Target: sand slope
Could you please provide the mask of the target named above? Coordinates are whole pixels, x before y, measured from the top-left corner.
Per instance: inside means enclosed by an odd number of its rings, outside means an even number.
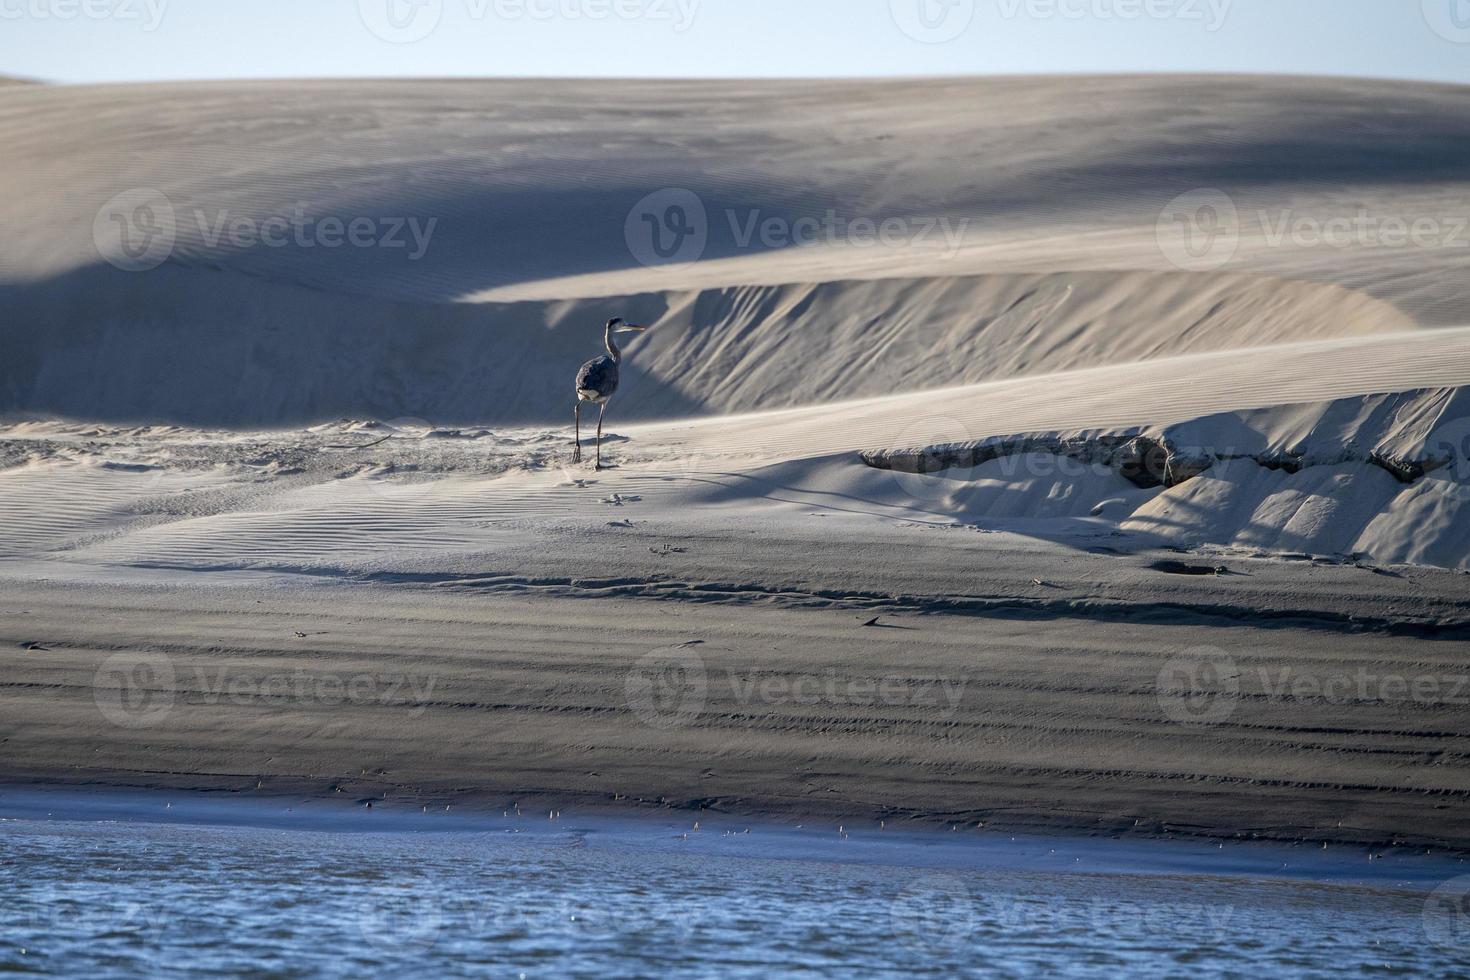
[[[1456,244],[1466,160],[1463,93],[1453,88],[1336,80],[1113,78],[950,80],[881,83],[301,82],[101,87],[17,87],[0,95],[0,140],[11,181],[0,215],[18,233],[0,248],[0,326],[8,356],[0,366],[0,411],[105,420],[253,426],[409,416],[441,424],[553,422],[565,417],[565,374],[597,348],[596,325],[620,312],[661,326],[631,350],[635,378],[620,407],[628,419],[756,410],[1210,350],[1470,322],[1463,286],[1470,249]],[[1233,260],[1219,268],[1174,265],[1158,229],[1177,195],[1209,188],[1228,193],[1241,214]],[[641,199],[671,187],[694,191],[707,215],[702,262],[647,268],[627,233]],[[111,249],[108,203],[122,193],[164,194],[175,243],[161,268],[126,274],[104,263],[94,233]],[[910,231],[894,245],[740,243],[751,223],[828,218],[899,222]],[[1375,231],[1344,248],[1273,232],[1279,220],[1324,223],[1362,214]],[[1386,242],[1377,230],[1385,219],[1430,220],[1439,233],[1420,247]],[[234,221],[303,220],[279,247],[228,233]],[[371,247],[324,246],[322,222],[372,221]],[[434,232],[420,244],[402,225],[409,219]],[[942,218],[958,237],[922,230]]]
[[[0,104],[0,130],[14,182],[1,207],[9,225],[26,228],[25,246],[7,251],[6,266],[35,280],[95,264],[90,228],[98,207],[122,190],[156,186],[179,209],[179,259],[346,293],[436,301],[582,274],[630,271],[635,289],[598,289],[605,296],[699,283],[721,263],[643,272],[624,243],[625,218],[642,195],[672,186],[695,191],[713,214],[707,259],[742,258],[746,272],[718,285],[824,281],[844,276],[779,277],[789,250],[739,246],[722,211],[790,218],[801,216],[967,218],[974,254],[937,268],[933,248],[849,249],[840,261],[879,277],[1019,271],[990,246],[1002,246],[1031,271],[1079,266],[1037,263],[1045,255],[1109,269],[1129,267],[1151,251],[1151,268],[1169,269],[1155,242],[1133,251],[1175,195],[1213,186],[1240,196],[1240,206],[1279,205],[1323,217],[1364,206],[1396,214],[1454,213],[1467,158],[1462,91],[1453,87],[1344,80],[1150,77],[936,80],[901,82],[655,82],[549,81],[301,82],[16,88]],[[1438,322],[1463,322],[1465,307],[1456,287],[1425,274],[1423,249],[1250,249],[1265,242],[1263,228],[1246,222],[1246,267],[1278,275],[1365,284]],[[262,217],[289,212],[300,203],[310,215],[437,216],[443,226],[424,261],[407,263],[404,249],[259,248],[207,242],[191,211]],[[1464,269],[1465,255],[1448,246],[1430,250],[1433,261]],[[832,256],[812,254],[830,270]]]
[[[600,349],[599,325],[611,309],[654,326],[653,332],[628,344],[627,386],[616,407],[623,419],[675,418],[802,405],[1239,346],[1410,329],[1413,324],[1386,304],[1338,287],[1238,276],[1068,274],[838,282],[671,292],[579,301],[417,306],[334,296],[297,287],[258,284],[219,272],[161,269],[138,277],[112,270],[25,292],[9,304],[11,332],[0,383],[12,415],[53,415],[88,420],[249,427],[309,424],[337,418],[421,418],[440,425],[566,424],[570,412],[567,372]],[[110,308],[63,316],[79,294],[106,297]],[[227,315],[202,313],[223,295],[231,296]]]

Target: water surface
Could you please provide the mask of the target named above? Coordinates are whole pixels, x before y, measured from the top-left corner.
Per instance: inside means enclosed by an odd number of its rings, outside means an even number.
[[[874,828],[766,827],[677,819],[632,821],[535,815],[431,821],[354,813],[339,819],[268,807],[243,827],[223,820],[235,808],[144,805],[156,820],[90,807],[82,820],[67,806],[49,812],[9,794],[0,801],[0,875],[6,900],[0,910],[0,970],[99,977],[153,975],[347,976],[421,967],[448,976],[768,975],[822,971],[836,975],[1197,976],[1450,975],[1470,969],[1470,920],[1456,876],[1467,868],[1454,860],[1393,858],[1371,863],[1364,852],[1326,854],[1295,848],[881,833]]]

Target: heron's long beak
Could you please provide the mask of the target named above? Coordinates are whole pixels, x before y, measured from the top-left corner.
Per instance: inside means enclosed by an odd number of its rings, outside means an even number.
[[[639,333],[644,332],[648,329],[646,326],[625,324],[615,329],[615,332],[622,333]]]

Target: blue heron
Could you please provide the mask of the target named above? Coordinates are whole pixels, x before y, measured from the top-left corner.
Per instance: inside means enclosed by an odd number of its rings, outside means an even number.
[[[607,404],[619,387],[621,352],[613,339],[614,333],[642,333],[646,327],[629,324],[619,316],[608,321],[605,328],[604,344],[609,353],[586,362],[578,372],[576,381],[575,436],[573,463],[581,463],[580,417],[583,403],[600,405],[597,436],[597,471],[602,469],[600,454],[602,430]]]

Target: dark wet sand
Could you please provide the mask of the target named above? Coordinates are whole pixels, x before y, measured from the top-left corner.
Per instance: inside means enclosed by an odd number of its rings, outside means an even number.
[[[1469,644],[1317,629],[949,615],[895,615],[867,628],[868,611],[454,593],[331,584],[184,588],[11,582],[0,596],[0,781],[322,795],[408,806],[663,807],[751,815],[1115,834],[1173,834],[1470,849]],[[1193,700],[1170,695],[1170,678],[1199,677]]]

